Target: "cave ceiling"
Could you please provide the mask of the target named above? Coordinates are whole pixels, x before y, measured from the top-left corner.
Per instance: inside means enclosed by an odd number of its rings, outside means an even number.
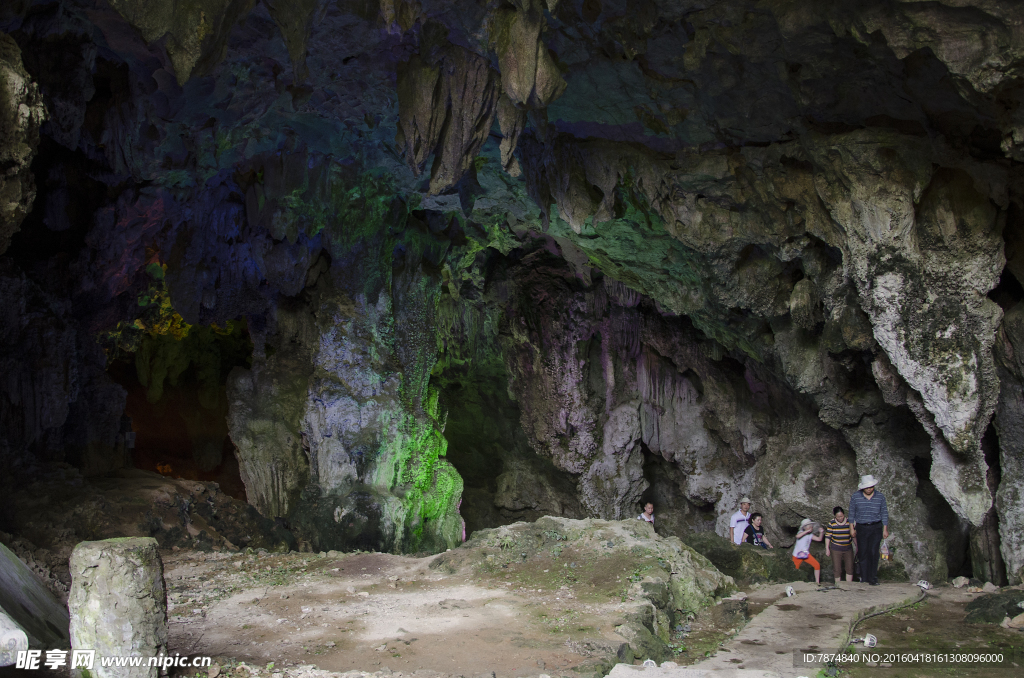
[[[131,354],[147,389],[190,365],[210,375],[209,409],[226,417],[250,501],[266,516],[286,516],[331,544],[366,538],[399,550],[440,549],[461,539],[460,502],[482,492],[493,516],[626,517],[653,482],[643,471],[652,454],[678,470],[680,526],[713,528],[744,492],[777,509],[770,528],[781,529],[843,500],[858,474],[884,475],[904,516],[907,572],[926,574],[941,560],[926,537],[942,530],[919,485],[927,484],[959,529],[976,540],[999,533],[1010,578],[1024,569],[1024,518],[1017,486],[1024,473],[1023,323],[1024,239],[1024,14],[1013,0],[867,1],[384,0],[18,0],[0,8],[0,284],[4,290],[5,454],[72,455],[93,474],[117,467],[103,455],[126,396],[104,374],[112,350]],[[208,348],[233,331],[242,322],[254,346],[249,364],[210,361]],[[181,342],[190,326],[216,327],[215,333]],[[842,490],[822,487],[830,473],[847,483]],[[345,533],[324,538],[323,523]]]

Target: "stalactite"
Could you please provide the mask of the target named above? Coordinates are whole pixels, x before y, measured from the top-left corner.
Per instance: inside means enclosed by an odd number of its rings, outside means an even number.
[[[618,305],[627,308],[633,308],[639,305],[643,297],[641,293],[610,277],[604,277],[604,287],[607,293],[608,297]]]

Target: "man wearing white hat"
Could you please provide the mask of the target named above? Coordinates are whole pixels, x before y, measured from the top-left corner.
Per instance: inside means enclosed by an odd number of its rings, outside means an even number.
[[[861,581],[873,585],[878,585],[878,565],[881,540],[888,538],[888,524],[889,518],[885,496],[875,490],[877,480],[870,474],[861,477],[858,489],[851,497],[848,518],[853,527],[852,532],[857,542]]]
[[[749,523],[749,517],[751,502],[749,497],[744,496],[740,501],[740,510],[733,514],[730,520],[730,531],[729,536],[731,542],[737,545],[741,544],[744,533]]]

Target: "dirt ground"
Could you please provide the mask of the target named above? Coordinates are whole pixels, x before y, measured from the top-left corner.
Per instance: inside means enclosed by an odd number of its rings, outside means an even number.
[[[604,564],[600,573],[572,557],[495,567],[492,571],[447,573],[435,560],[376,553],[334,554],[208,554],[181,551],[163,553],[170,606],[171,652],[214,656],[225,674],[243,662],[248,671],[234,675],[267,674],[313,666],[330,672],[363,671],[387,677],[394,673],[509,678],[541,675],[574,677],[588,672],[590,658],[623,642],[613,629],[621,622],[631,575],[637,567],[627,560]],[[1023,650],[1024,633],[995,626],[964,624],[964,607],[976,596],[948,587],[933,589],[925,603],[868,619],[859,624],[854,635],[875,634],[880,648],[949,650],[995,648]],[[722,642],[744,627],[745,617],[722,605],[706,608],[673,633],[677,664],[692,665],[715,653]],[[853,678],[1007,677],[1023,675],[1019,667],[889,667],[845,665],[836,674]],[[207,675],[193,670],[178,675]]]
[[[428,569],[429,560],[375,553],[365,553],[326,558],[298,554],[258,557],[198,558],[194,554],[165,556],[166,577],[173,606],[170,612],[171,649],[182,653],[227,656],[256,666],[310,664],[332,671],[391,669],[404,672],[427,669],[450,674],[514,676],[562,673],[587,659],[571,642],[592,639],[616,640],[609,624],[620,601],[581,604],[567,588],[527,588],[518,581],[474,581],[466,575],[447,575]]]
[[[980,664],[973,666],[944,666],[935,664],[892,666],[860,666],[853,664],[840,665],[839,675],[850,678],[930,678],[944,676],[963,678],[1016,678],[1024,674],[1024,631],[1005,629],[993,624],[967,624],[965,606],[978,596],[949,586],[941,586],[929,591],[925,601],[912,606],[864,620],[856,628],[853,636],[862,637],[868,633],[878,637],[877,651],[900,650],[918,651],[927,650],[941,653],[972,652],[1015,654],[1017,663],[1003,667]]]
[[[423,670],[459,676],[590,676],[626,642],[615,630],[638,605],[639,583],[646,573],[668,564],[655,554],[622,545],[627,533],[621,525],[615,525],[593,546],[586,548],[548,531],[546,547],[528,546],[529,536],[502,537],[500,548],[463,548],[438,556],[420,558],[378,553],[289,554],[163,551],[167,588],[171,653],[215,656],[221,666],[233,669],[240,662],[267,675],[307,664],[332,672],[360,671],[405,674]],[[711,641],[715,615],[705,612],[692,621],[703,646]],[[673,639],[677,653],[684,654],[688,625],[678,624]]]

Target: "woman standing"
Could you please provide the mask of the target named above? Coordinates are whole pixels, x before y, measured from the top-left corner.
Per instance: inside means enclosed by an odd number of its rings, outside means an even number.
[[[841,581],[841,570],[845,566],[846,582],[853,582],[853,553],[851,524],[847,521],[843,507],[838,506],[833,509],[834,519],[829,523],[825,533],[825,553],[832,558],[835,583]]]

